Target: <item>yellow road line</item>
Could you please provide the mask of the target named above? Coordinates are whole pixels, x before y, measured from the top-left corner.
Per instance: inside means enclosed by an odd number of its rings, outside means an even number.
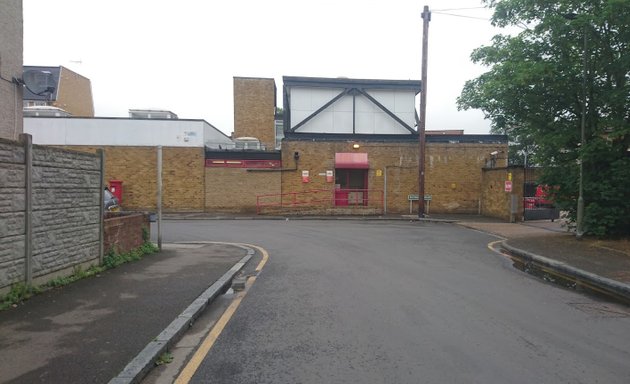
[[[246,244],[241,244],[250,247],[256,248],[263,255],[262,259],[259,263],[255,270],[257,271],[255,272],[260,272],[266,263],[268,259],[268,254],[266,250],[260,247],[254,245]]]
[[[252,276],[247,280],[249,285],[246,289],[238,294],[208,334],[193,356],[181,372],[174,383],[177,384],[188,384],[229,321],[236,311],[247,292],[256,279],[256,276]],[[256,272],[260,272],[268,260],[268,252],[264,249],[255,245],[245,244],[239,244],[249,247],[256,248],[262,255],[262,259],[256,268]]]
[[[494,252],[501,253],[494,249],[494,246],[498,243],[500,243],[504,241],[502,240],[496,240],[498,241],[494,241],[487,244],[488,249],[489,249]]]

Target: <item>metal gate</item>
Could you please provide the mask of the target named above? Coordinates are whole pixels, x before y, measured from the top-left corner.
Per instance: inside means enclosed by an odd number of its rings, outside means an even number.
[[[537,177],[539,173],[539,169],[535,168],[524,168],[523,209],[523,220],[544,220],[549,219],[552,221],[559,218],[559,209],[555,207],[555,204],[548,198],[547,193],[548,187],[537,182]]]

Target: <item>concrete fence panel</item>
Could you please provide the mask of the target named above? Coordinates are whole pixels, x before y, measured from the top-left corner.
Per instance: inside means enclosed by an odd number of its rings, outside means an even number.
[[[27,284],[46,282],[56,276],[72,273],[73,268],[95,264],[101,260],[102,220],[102,154],[91,154],[33,145],[29,135],[21,135],[20,142],[0,140],[0,195],[4,197],[0,201],[0,292],[8,290],[12,284],[23,282]]]

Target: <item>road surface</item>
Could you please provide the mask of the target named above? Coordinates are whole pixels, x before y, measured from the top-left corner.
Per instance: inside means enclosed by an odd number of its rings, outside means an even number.
[[[192,383],[588,383],[630,383],[630,310],[626,307],[604,302],[550,285],[513,268],[510,261],[486,248],[494,237],[450,224],[435,223],[331,220],[323,221],[199,220],[201,221],[164,221],[164,241],[224,241],[257,244],[270,253],[269,261],[194,376]]]

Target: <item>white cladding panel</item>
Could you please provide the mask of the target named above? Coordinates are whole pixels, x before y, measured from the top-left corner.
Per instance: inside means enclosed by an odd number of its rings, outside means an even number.
[[[233,148],[234,143],[231,139],[221,132],[215,128],[204,121],[203,122],[203,126],[204,140],[205,146],[212,148],[218,148],[220,144],[224,148]]]
[[[303,125],[298,128],[298,132],[320,133],[353,133],[353,95],[346,95],[321,112]],[[410,132],[380,108],[363,95],[357,95],[355,99],[355,133],[362,134],[409,134]],[[343,89],[294,87],[290,89],[291,129],[342,92]],[[411,127],[415,127],[415,95],[414,91],[384,90],[366,90],[366,92],[400,119]]]
[[[24,118],[24,132],[32,135],[34,144],[51,145],[99,145],[122,146],[155,146],[159,145],[181,147],[203,147],[206,141],[231,143],[230,139],[222,135],[203,121],[173,120],[158,120],[144,119],[138,120],[89,118],[91,119],[69,118]],[[211,134],[208,128],[216,133]],[[206,134],[212,136],[207,138]],[[219,135],[225,139],[221,139]]]

